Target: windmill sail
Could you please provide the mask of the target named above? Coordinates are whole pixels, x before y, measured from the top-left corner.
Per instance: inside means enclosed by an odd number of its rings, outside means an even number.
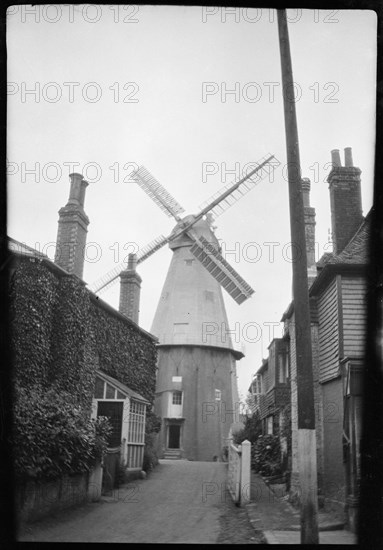
[[[133,172],[131,176],[145,192],[161,209],[168,217],[174,217],[177,221],[180,219],[178,215],[184,212],[182,207],[172,196],[152,175],[145,167],[142,166]]]
[[[222,286],[239,305],[250,297],[255,292],[246,282],[230,265],[216,249],[201,235],[194,243],[190,251]]]
[[[259,182],[268,176],[272,182],[273,172],[281,163],[272,155],[266,155],[256,163],[257,165],[253,170],[238,182],[231,182],[222,188],[200,206],[201,211],[208,211],[216,218],[224,212],[239,200],[243,196],[256,186]]]
[[[103,292],[110,288],[117,280],[121,272],[127,268],[127,262],[123,262],[119,264],[96,281],[89,287],[91,291],[96,293]],[[137,253],[137,264],[140,263],[165,245],[168,241],[168,239],[162,235],[155,239],[150,243],[141,249]]]
[[[137,263],[140,263],[167,243],[175,240],[183,234],[188,234],[194,243],[191,252],[239,304],[252,295],[254,291],[237,273],[216,250],[210,250],[208,241],[204,242],[194,236],[193,226],[209,213],[213,218],[219,216],[248,192],[260,181],[268,176],[272,182],[273,171],[281,163],[272,155],[268,155],[259,160],[255,168],[239,181],[227,185],[215,194],[201,206],[200,212],[196,215],[184,218],[183,223],[177,226],[177,230],[167,237],[161,236],[139,251],[137,255]],[[153,200],[167,216],[176,218],[177,222],[182,222],[179,216],[184,210],[181,206],[151,174],[145,167],[141,167],[132,173],[132,177],[138,184]],[[126,269],[127,264],[123,262],[110,271],[89,287],[94,292],[105,291],[113,285],[122,271]]]

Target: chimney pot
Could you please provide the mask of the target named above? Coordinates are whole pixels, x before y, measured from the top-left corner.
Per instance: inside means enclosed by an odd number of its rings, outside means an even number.
[[[137,262],[137,255],[133,253],[130,253],[128,257],[128,260],[127,269],[131,271],[135,271],[136,270]]]
[[[303,206],[305,207],[309,207],[310,205],[310,195],[311,183],[309,178],[302,178],[301,183],[302,192],[303,200]]]
[[[341,167],[341,161],[340,156],[339,149],[333,149],[335,150],[331,150],[332,163],[333,167]]]
[[[83,175],[78,173],[73,173],[69,175],[71,183],[70,188],[69,203],[77,203],[83,206],[84,202],[85,193],[85,189],[82,184],[83,180]],[[88,184],[85,181],[85,188]],[[82,198],[82,203],[81,201]]]
[[[89,184],[86,180],[82,179],[82,180],[80,183],[80,189],[79,198],[79,202],[82,207],[84,207],[85,198],[85,194],[86,188]]]
[[[352,148],[350,147],[348,147],[344,149],[345,159],[345,167],[353,167]]]

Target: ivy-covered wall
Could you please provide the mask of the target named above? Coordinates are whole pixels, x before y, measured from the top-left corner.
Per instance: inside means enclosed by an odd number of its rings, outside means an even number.
[[[14,361],[14,374],[18,382],[25,386],[36,383],[48,385],[54,382],[86,403],[92,399],[95,368],[99,368],[122,382],[152,402],[154,398],[157,351],[154,338],[95,297],[77,277],[61,273],[52,268],[47,262],[26,258],[19,258],[11,280],[11,311],[12,345]]]
[[[55,274],[45,268],[36,260],[23,259],[17,265],[10,282],[10,307],[11,345],[13,353],[13,373],[17,382],[24,386],[36,384],[47,385],[52,363],[52,355],[51,344],[55,309],[59,284],[59,280]]]
[[[90,311],[90,315],[94,332],[94,345],[93,349],[97,349],[99,368],[111,376],[112,376],[143,396],[153,404],[155,389],[157,352],[154,341],[147,335],[139,330],[132,324],[112,314],[101,307],[92,300]]]
[[[11,343],[13,354],[13,377],[16,388],[21,390],[15,395],[22,395],[23,401],[16,410],[28,406],[29,398],[27,393],[32,391],[35,400],[43,397],[48,392],[52,395],[71,395],[70,400],[84,418],[90,416],[96,369],[101,369],[134,390],[153,403],[154,399],[157,352],[155,338],[121,315],[111,307],[101,301],[87,289],[82,281],[73,275],[69,275],[49,261],[15,255],[10,283]],[[75,473],[76,456],[73,450],[73,456],[62,469],[62,473]],[[28,445],[28,433],[23,433],[20,421],[16,428],[19,444]],[[33,467],[33,472],[39,472],[37,477],[44,477],[44,472],[53,471],[39,466],[40,462]],[[19,461],[22,478],[30,476],[24,467],[25,461]],[[80,432],[81,423],[79,418],[76,422],[76,430]],[[52,421],[52,430],[57,429],[57,420]],[[34,448],[42,444],[39,437]],[[41,461],[46,458],[41,450]],[[25,457],[29,454],[25,452],[21,456]]]

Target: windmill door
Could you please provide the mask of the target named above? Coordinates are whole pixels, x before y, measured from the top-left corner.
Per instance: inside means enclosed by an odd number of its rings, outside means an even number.
[[[179,449],[180,447],[180,431],[181,427],[178,423],[178,425],[169,425],[169,440],[168,447],[171,449]]]

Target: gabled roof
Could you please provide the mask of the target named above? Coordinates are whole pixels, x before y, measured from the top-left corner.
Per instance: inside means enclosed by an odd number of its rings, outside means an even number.
[[[372,208],[355,233],[341,253],[337,254],[325,252],[316,264],[318,273],[309,290],[310,299],[314,297],[319,290],[337,273],[344,272],[353,273],[356,275],[362,275],[369,262],[369,245],[371,232],[371,228]],[[292,300],[282,317],[281,321],[285,320],[291,316],[294,310],[294,303]],[[314,304],[311,304],[310,310],[311,310]]]
[[[101,370],[97,370],[96,375],[116,388],[123,393],[131,398],[144,403],[149,404],[151,403],[146,399],[136,392],[132,390],[127,386],[113,377],[107,374]]]

